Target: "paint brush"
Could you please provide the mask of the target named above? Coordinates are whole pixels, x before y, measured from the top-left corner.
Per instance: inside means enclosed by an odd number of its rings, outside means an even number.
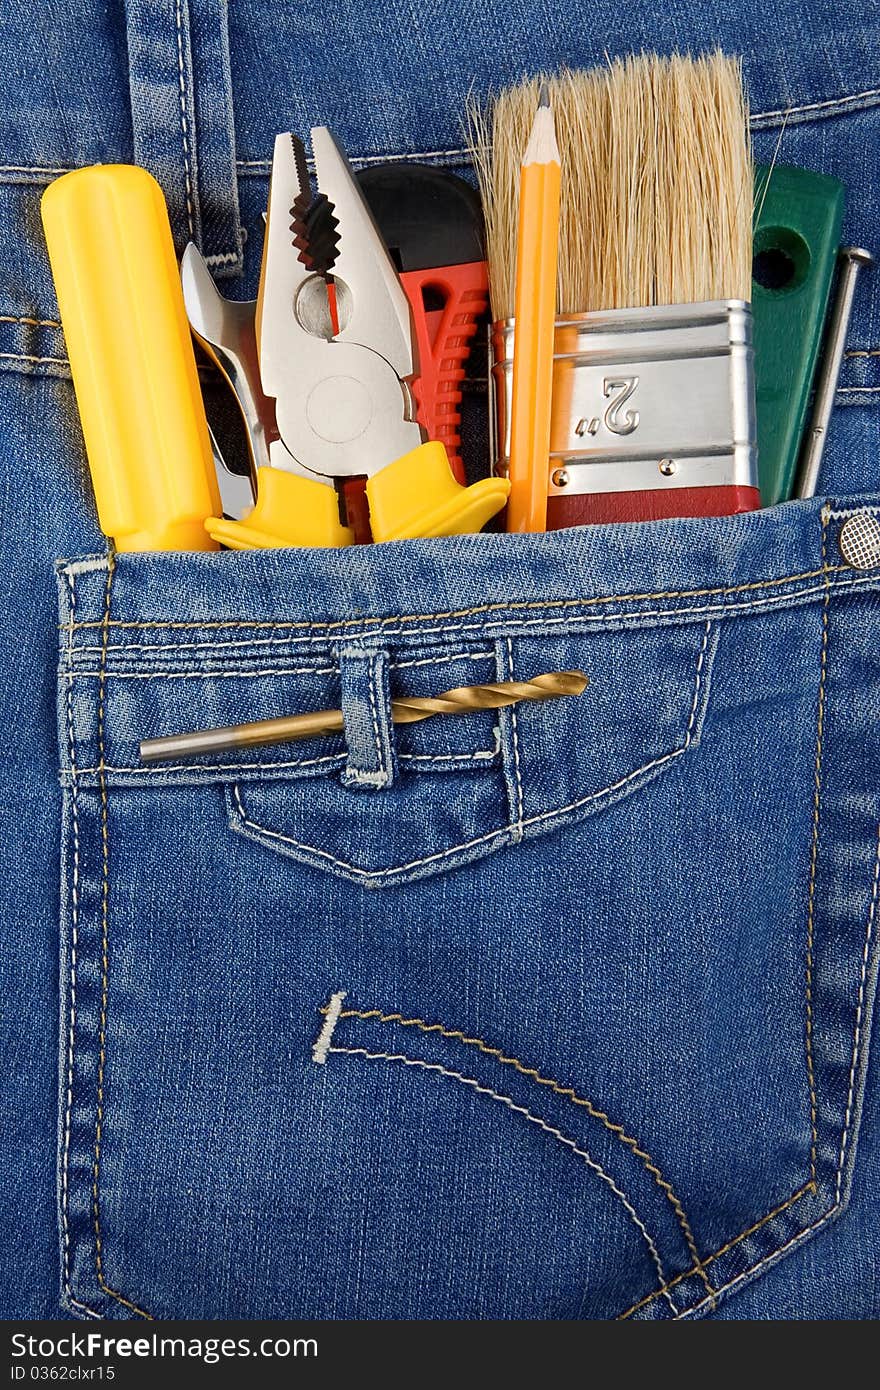
[[[753,183],[746,103],[739,62],[716,51],[699,57],[643,55],[610,61],[605,67],[527,80],[499,93],[486,108],[471,109],[471,139],[484,204],[493,313],[491,384],[494,420],[494,467],[505,474],[511,453],[513,380],[517,318],[515,252],[518,152],[525,143],[540,86],[546,84],[555,119],[561,157],[560,235],[547,524],[549,530],[581,523],[739,512],[759,506],[750,307]]]

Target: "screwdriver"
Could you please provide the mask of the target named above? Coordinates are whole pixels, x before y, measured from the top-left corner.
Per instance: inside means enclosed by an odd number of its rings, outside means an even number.
[[[219,548],[204,529],[204,519],[220,513],[220,496],[164,196],[149,172],[132,165],[103,165],[72,171],[51,183],[42,197],[42,216],[101,527],[119,551],[212,550]]]

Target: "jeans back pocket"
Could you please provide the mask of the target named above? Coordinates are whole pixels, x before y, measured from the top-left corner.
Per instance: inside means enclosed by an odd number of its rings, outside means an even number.
[[[320,552],[102,558],[62,565],[59,708],[65,805],[59,1193],[66,1306],[79,1316],[697,1317],[845,1210],[857,1131],[876,961],[880,672],[871,640],[880,565],[876,508],[814,503],[736,518],[384,546],[347,557]],[[144,767],[136,755],[140,738],[314,708],[343,708],[345,733],[324,740]],[[589,677],[583,695],[393,728],[388,713],[393,697],[574,667]],[[840,537],[849,524],[869,541],[855,550]]]

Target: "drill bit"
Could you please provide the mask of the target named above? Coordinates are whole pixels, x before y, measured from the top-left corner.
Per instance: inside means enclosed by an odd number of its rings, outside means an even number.
[[[145,740],[140,743],[141,762],[151,763],[174,758],[190,758],[204,754],[294,741],[336,733],[345,730],[342,710],[323,710],[195,732],[189,732]],[[520,701],[538,701],[581,694],[588,684],[587,676],[578,670],[540,674],[527,681],[512,681],[456,687],[433,697],[402,697],[391,702],[392,721],[400,724],[413,723],[441,714],[467,714],[478,710],[502,708]]]

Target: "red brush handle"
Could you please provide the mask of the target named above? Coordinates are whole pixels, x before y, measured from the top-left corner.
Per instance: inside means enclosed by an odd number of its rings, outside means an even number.
[[[461,384],[478,321],[488,305],[488,274],[486,262],[480,261],[457,265],[402,272],[400,278],[412,309],[419,356],[419,375],[413,387],[418,419],[431,441],[439,441],[445,444],[454,473],[459,482],[465,482],[463,465],[459,455]],[[425,309],[426,293],[443,298],[443,308],[434,310]]]
[[[676,517],[703,517],[729,515],[754,510],[760,507],[760,497],[757,488],[731,484],[688,488],[577,494],[567,497],[555,495],[548,498],[547,529],[553,530],[588,524],[643,521]]]

